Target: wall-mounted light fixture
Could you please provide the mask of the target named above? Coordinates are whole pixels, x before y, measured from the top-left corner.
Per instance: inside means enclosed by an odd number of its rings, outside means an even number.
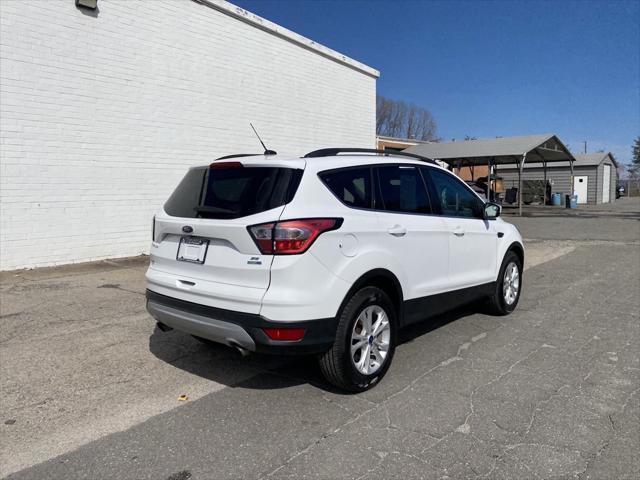
[[[97,9],[97,4],[98,0],[75,0],[75,3],[76,7],[89,9],[93,10]]]

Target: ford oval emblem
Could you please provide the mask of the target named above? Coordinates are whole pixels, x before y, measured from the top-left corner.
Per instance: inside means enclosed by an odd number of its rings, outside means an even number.
[[[187,225],[182,227],[182,231],[185,233],[191,233],[193,232],[193,228],[192,227]]]

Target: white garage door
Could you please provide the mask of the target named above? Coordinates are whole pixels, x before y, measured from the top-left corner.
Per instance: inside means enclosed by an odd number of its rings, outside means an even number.
[[[602,190],[602,203],[606,203],[610,202],[610,195],[611,165],[604,165],[604,170]]]

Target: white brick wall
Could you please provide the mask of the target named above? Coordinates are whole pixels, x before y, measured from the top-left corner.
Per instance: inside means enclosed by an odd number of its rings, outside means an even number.
[[[262,151],[247,123],[252,121],[269,147],[285,154],[297,154],[327,146],[375,146],[375,73],[347,59],[344,63],[215,9],[189,0],[99,0],[98,16],[87,15],[76,8],[73,0],[0,0],[0,266],[2,270],[60,264],[139,254],[148,251],[151,219],[190,164],[205,163],[222,154]]]

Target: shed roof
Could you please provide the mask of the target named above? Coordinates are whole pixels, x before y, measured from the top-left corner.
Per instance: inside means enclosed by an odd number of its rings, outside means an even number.
[[[580,154],[576,154],[575,157],[574,167],[596,167],[608,158],[617,169],[618,163],[610,152],[594,152],[596,153]],[[543,164],[540,162],[525,162],[524,169],[543,168]],[[558,165],[552,165],[548,168],[553,168],[568,167],[568,165],[562,164]],[[511,168],[516,169],[515,165],[511,167],[503,167],[507,169]]]
[[[597,166],[609,157],[609,158],[616,168],[618,165],[612,154],[609,152],[597,152],[593,153],[581,154],[576,154],[575,157],[576,161],[574,162],[574,166]]]
[[[552,134],[505,137],[500,138],[421,144],[410,147],[405,151],[454,164],[460,161],[464,165],[470,165],[487,164],[489,160],[494,164],[512,164],[520,162],[523,155],[527,154],[526,162],[547,162],[572,161],[576,160],[556,135]]]

